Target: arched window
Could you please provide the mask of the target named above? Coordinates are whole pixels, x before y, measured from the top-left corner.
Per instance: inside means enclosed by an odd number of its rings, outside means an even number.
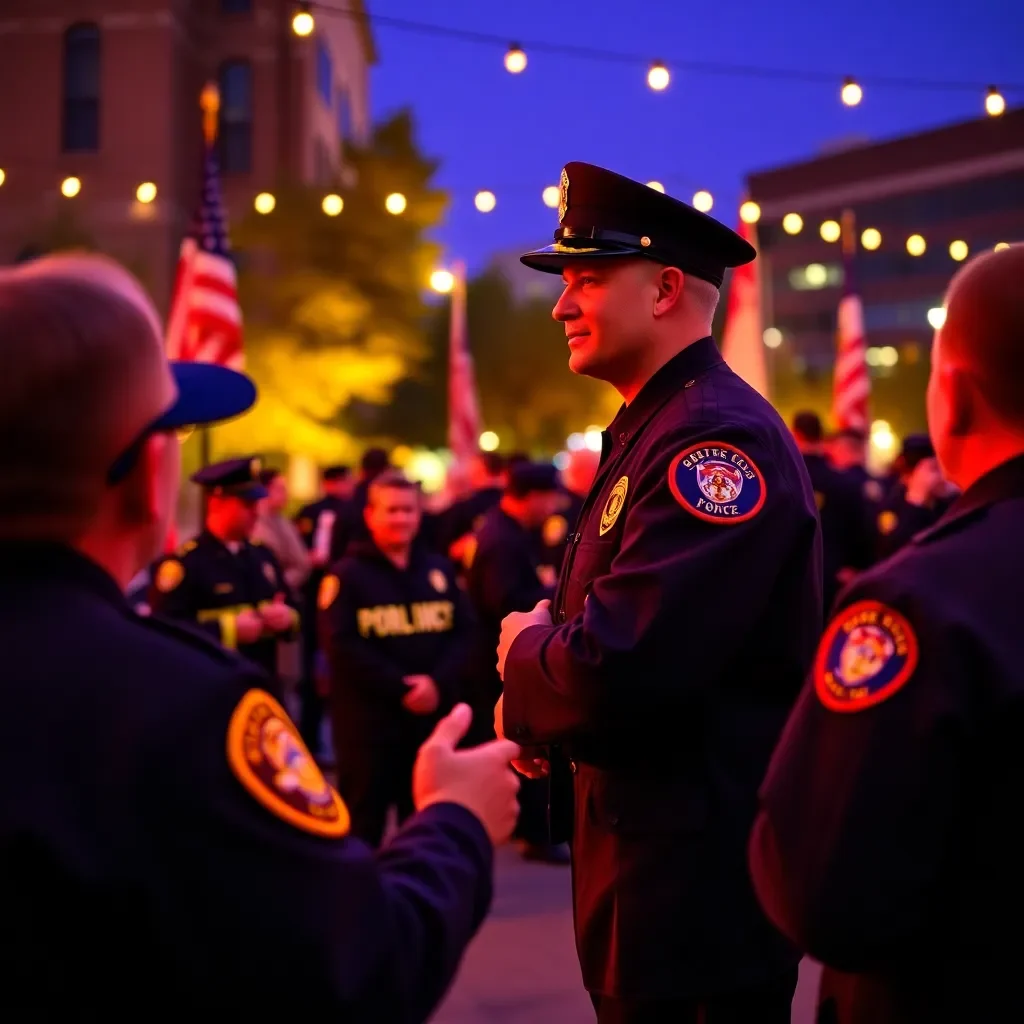
[[[252,157],[252,74],[249,62],[235,59],[222,65],[219,77],[220,98],[219,127],[220,164],[222,171],[232,173],[243,173],[251,171]]]
[[[62,148],[66,152],[95,151],[99,149],[101,62],[100,31],[98,25],[91,23],[73,24],[64,34]]]

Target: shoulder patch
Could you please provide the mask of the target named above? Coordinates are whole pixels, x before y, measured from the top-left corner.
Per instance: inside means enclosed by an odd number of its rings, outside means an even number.
[[[708,441],[689,447],[676,455],[669,467],[668,481],[671,492],[678,503],[697,518],[716,523],[733,524],[750,520],[760,512],[766,500],[767,490],[763,475],[751,458],[734,446],[720,441]]]
[[[549,517],[545,520],[542,530],[542,535],[544,543],[549,547],[553,547],[561,543],[566,538],[568,530],[567,520],[564,516],[556,514]]]
[[[599,529],[599,536],[606,534],[614,525],[624,505],[628,489],[628,477],[623,475],[613,487],[604,506],[601,517]]]
[[[877,601],[865,600],[850,605],[831,621],[820,642],[814,666],[815,690],[822,704],[834,711],[850,713],[860,711],[886,700],[904,686],[916,669],[918,658],[918,642],[912,627],[902,614]]]
[[[340,581],[338,576],[332,573],[323,577],[318,590],[317,604],[320,611],[326,611],[333,603],[337,597],[340,591]]]
[[[898,523],[898,517],[892,510],[884,510],[879,515],[877,521],[878,529],[884,536],[894,531]]]
[[[444,572],[439,569],[435,568],[429,571],[428,575],[428,579],[433,589],[439,593],[445,593],[448,588],[448,582]]]
[[[185,576],[185,571],[180,561],[172,558],[164,561],[157,569],[154,582],[156,589],[162,593],[169,593],[179,586]]]
[[[237,706],[229,723],[227,739],[227,756],[232,770],[245,789],[274,815],[303,830],[317,835],[336,838],[346,834],[350,826],[349,812],[337,792],[327,782],[284,709],[269,693],[253,688],[245,694]]]

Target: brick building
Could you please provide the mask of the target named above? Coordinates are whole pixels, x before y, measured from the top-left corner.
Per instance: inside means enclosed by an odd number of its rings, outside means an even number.
[[[301,39],[292,32],[293,0],[3,0],[0,8],[0,263],[8,263],[61,243],[87,239],[132,267],[151,289],[158,304],[165,310],[179,244],[197,202],[202,138],[198,100],[204,81],[218,81],[221,95],[219,144],[229,224],[250,208],[255,195],[283,180],[327,183],[345,180],[344,145],[369,136],[368,70],[377,57],[361,3],[352,3],[353,16],[319,16],[314,33]],[[156,199],[146,204],[135,198],[140,183],[156,185]],[[63,180],[78,177],[81,188],[71,199],[61,194]]]
[[[897,364],[921,360],[933,336],[928,311],[939,306],[948,281],[965,255],[1024,238],[1024,108],[995,117],[967,122],[875,144],[857,143],[808,161],[747,175],[748,194],[762,207],[758,231],[765,288],[765,325],[777,328],[790,355],[814,370],[829,372],[834,358],[836,311],[844,280],[839,240],[824,241],[822,224],[840,221],[844,210],[854,211],[858,243],[852,271],[863,302],[869,360],[877,374],[893,373]],[[768,337],[778,345],[778,333]]]

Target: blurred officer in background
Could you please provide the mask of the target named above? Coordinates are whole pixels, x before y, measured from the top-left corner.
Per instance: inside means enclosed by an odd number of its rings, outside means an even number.
[[[560,506],[544,523],[540,530],[540,563],[543,573],[553,588],[556,583],[566,551],[569,534],[573,531],[587,495],[595,477],[600,463],[600,453],[586,448],[568,452],[566,465],[560,472],[563,496]]]
[[[229,370],[197,362],[168,366],[155,310],[134,277],[104,257],[47,258],[0,274],[0,418],[0,639],[5,665],[0,681],[8,736],[0,748],[0,911],[11,936],[0,963],[0,1005],[8,1018],[60,1019],[71,1009],[84,1019],[139,1017],[141,1000],[155,1001],[166,1020],[218,1012],[255,1019],[290,1013],[325,1013],[342,1020],[421,1022],[437,1007],[491,901],[493,843],[507,839],[516,816],[515,782],[506,762],[518,752],[511,742],[455,752],[469,719],[464,706],[440,724],[416,764],[416,814],[380,856],[348,835],[348,811],[314,764],[259,668],[189,626],[133,612],[123,588],[160,551],[176,501],[181,463],[176,430],[241,414],[256,398],[251,381]]]
[[[821,539],[811,483],[790,433],[770,405],[724,364],[710,330],[726,268],[752,262],[756,251],[733,231],[682,202],[602,168],[573,162],[562,171],[560,221],[554,244],[522,258],[528,266],[562,275],[566,287],[552,314],[565,325],[571,370],[613,383],[625,402],[602,438],[602,463],[571,540],[554,601],[505,618],[497,654],[505,691],[495,723],[524,746],[559,745],[568,756],[575,783],[572,850],[576,935],[584,978],[602,1023],[658,1021],[788,1024],[800,955],[775,932],[756,903],[746,864],[746,843],[767,762],[810,662],[821,627]],[[544,750],[523,755],[523,771],[545,771]]]
[[[946,319],[933,344],[927,406],[929,428],[942,470],[963,493],[937,523],[908,543],[900,555],[871,569],[844,591],[819,646],[813,671],[773,759],[761,793],[762,809],[751,837],[750,862],[757,893],[767,913],[783,932],[824,964],[818,1024],[928,1024],[939,1021],[1024,1021],[1019,921],[1024,913],[1024,838],[1016,812],[1024,782],[1024,645],[1020,610],[1024,602],[1024,308],[1024,244],[978,257],[955,275],[945,298]]]
[[[832,436],[828,448],[829,459],[834,468],[841,473],[853,479],[860,488],[863,497],[868,506],[875,507],[885,496],[883,485],[880,479],[868,470],[867,463],[868,435],[864,431],[851,426],[838,431]]]

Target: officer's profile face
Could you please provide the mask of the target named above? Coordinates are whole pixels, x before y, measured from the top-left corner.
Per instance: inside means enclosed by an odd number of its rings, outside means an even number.
[[[207,519],[215,526],[215,533],[227,541],[242,541],[250,537],[256,525],[258,516],[258,502],[245,500],[235,495],[213,495],[209,498]]]
[[[649,345],[655,321],[654,308],[659,299],[658,266],[641,258],[616,258],[574,261],[566,265],[563,272],[564,289],[552,312],[553,318],[564,324],[569,348],[569,367],[574,372],[613,382],[630,378],[638,352],[643,352]]]
[[[405,547],[412,542],[418,532],[421,516],[421,497],[416,487],[380,487],[371,489],[364,515],[367,527],[374,542],[379,547],[386,550]]]

